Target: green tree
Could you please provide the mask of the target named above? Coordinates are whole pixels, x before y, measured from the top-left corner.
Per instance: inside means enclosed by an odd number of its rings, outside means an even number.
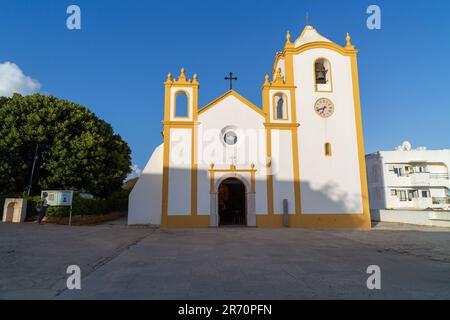
[[[130,170],[130,149],[127,143],[118,135],[114,133],[110,125],[97,117],[87,108],[68,101],[49,96],[38,94],[23,96],[16,94],[9,98],[0,97],[0,194],[26,191],[28,184],[36,148],[38,146],[38,155],[34,175],[32,189],[33,194],[39,193],[41,189],[71,189],[91,193],[101,197],[107,197],[113,192],[120,189],[123,181]]]

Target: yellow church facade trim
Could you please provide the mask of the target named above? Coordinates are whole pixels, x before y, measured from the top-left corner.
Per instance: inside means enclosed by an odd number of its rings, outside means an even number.
[[[264,126],[266,130],[266,157],[271,160],[272,152],[272,130],[291,130],[292,152],[293,180],[295,204],[295,214],[289,214],[289,227],[331,227],[370,228],[370,215],[368,199],[360,100],[357,63],[357,51],[348,40],[345,48],[333,43],[323,41],[304,44],[296,48],[288,42],[282,52],[277,53],[272,72],[274,75],[279,59],[284,59],[284,75],[282,80],[279,76],[271,83],[266,80],[262,88],[262,110],[233,90],[227,92],[198,111],[198,83],[196,75],[192,81],[184,78],[184,68],[178,81],[174,81],[169,77],[165,84],[164,131],[163,170],[161,220],[161,227],[207,227],[209,223],[209,215],[197,215],[198,186],[197,137],[198,116],[210,109],[229,96],[233,96],[250,108],[265,118]],[[297,121],[296,100],[296,88],[294,84],[294,72],[293,57],[302,52],[316,48],[329,49],[349,57],[351,64],[352,86],[354,104],[358,151],[359,171],[360,175],[363,212],[352,214],[347,213],[337,214],[302,214],[300,178],[300,170],[298,129],[300,125]],[[171,128],[191,128],[191,150],[192,154],[191,173],[191,215],[168,215],[169,152]],[[170,112],[170,91],[172,87],[178,88],[189,87],[193,89],[192,121],[172,119]],[[274,196],[273,175],[266,175],[267,214],[256,214],[256,227],[280,227],[284,226],[283,214],[274,211]],[[281,89],[288,90],[290,102],[286,105],[290,110],[290,121],[281,123],[273,122],[270,116],[270,91]],[[251,172],[251,192],[255,192],[255,169],[216,169],[212,167],[209,171],[210,175],[210,191],[214,192],[214,177],[216,172]]]
[[[220,102],[227,98],[227,97],[232,96],[236,98],[242,102],[251,109],[264,117],[265,117],[265,112],[245,98],[235,91],[234,90],[230,90],[218,98],[206,105],[198,111],[198,114],[202,114],[216,105]]]

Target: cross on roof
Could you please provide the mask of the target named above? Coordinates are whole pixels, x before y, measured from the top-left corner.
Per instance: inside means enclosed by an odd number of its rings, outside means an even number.
[[[228,80],[229,80],[230,84],[230,90],[232,90],[232,81],[234,80],[238,80],[238,78],[237,77],[233,77],[233,73],[231,72],[230,71],[229,76],[227,76],[223,79]]]

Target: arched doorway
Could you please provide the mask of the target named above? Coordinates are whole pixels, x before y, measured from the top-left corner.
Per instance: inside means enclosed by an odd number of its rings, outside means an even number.
[[[230,225],[247,225],[246,216],[246,189],[244,184],[237,178],[227,178],[219,185],[218,192],[218,204],[219,226]]]

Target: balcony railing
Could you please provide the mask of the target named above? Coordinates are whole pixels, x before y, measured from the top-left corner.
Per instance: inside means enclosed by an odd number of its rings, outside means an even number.
[[[449,179],[449,174],[447,173],[430,173],[430,176],[429,174],[430,179]]]

